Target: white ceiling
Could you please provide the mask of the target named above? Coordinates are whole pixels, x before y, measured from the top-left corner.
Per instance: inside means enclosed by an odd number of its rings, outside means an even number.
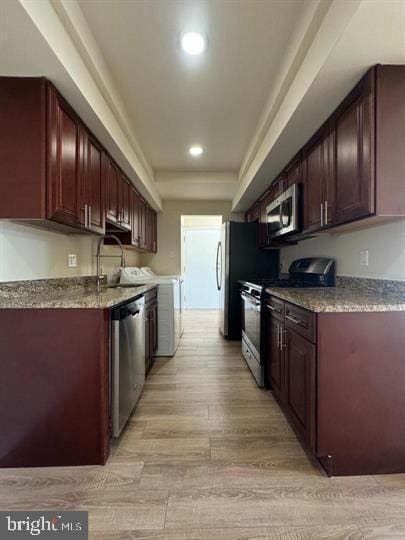
[[[284,129],[256,172],[254,180],[243,193],[240,199],[236,201],[235,210],[245,209],[261,195],[269,185],[269,181],[277,175],[289,160],[322,124],[345,96],[371,66],[377,64],[405,64],[405,0],[365,0],[360,5],[342,34],[332,49],[326,61],[304,95],[298,107],[292,113]]]
[[[280,69],[285,52],[308,3],[303,0],[104,0],[79,0],[80,5],[116,83],[147,159],[155,170],[164,171],[202,170],[207,171],[238,171],[273,83]],[[191,30],[201,32],[208,37],[208,50],[200,56],[190,57],[180,49],[179,38],[182,33]],[[190,144],[202,144],[205,150],[204,155],[194,160],[187,151]]]
[[[405,63],[405,0],[73,0],[0,0],[0,75],[42,75],[51,79],[121,165],[137,187],[155,208],[161,208],[161,199],[232,199],[235,211],[245,210],[264,190],[271,180],[331,112],[351,87],[372,64],[379,63]],[[179,49],[178,36],[189,28],[208,35],[208,48],[202,57],[188,57]],[[205,154],[196,160],[187,155],[188,145],[198,143],[204,146]]]

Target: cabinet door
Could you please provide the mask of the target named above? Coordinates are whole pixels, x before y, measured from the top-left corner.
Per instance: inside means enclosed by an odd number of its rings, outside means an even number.
[[[323,226],[330,226],[336,224],[336,185],[335,162],[335,130],[329,130],[324,143],[325,168],[324,172],[323,195],[323,209],[324,213],[323,222]]]
[[[152,249],[152,220],[151,209],[148,204],[146,207],[146,243],[145,247],[147,251],[151,251]]]
[[[336,175],[336,188],[337,192],[336,209],[336,217],[339,224],[367,216],[374,212],[374,108],[371,92],[366,92],[361,94],[335,119]]]
[[[157,305],[158,304],[154,303],[151,310],[152,316],[152,350],[153,354],[157,349],[158,345],[158,320]]]
[[[49,85],[48,90],[48,166],[47,189],[48,196],[47,213],[48,218],[64,224],[76,226],[80,224],[80,216],[78,215],[79,185],[83,162],[83,146],[81,142],[81,129],[80,122],[72,110],[56,91]]]
[[[152,351],[151,348],[151,312],[149,306],[145,311],[145,356],[146,372],[149,370],[151,362]]]
[[[286,190],[289,187],[294,184],[300,183],[302,181],[301,174],[301,158],[299,154],[292,160],[283,173],[283,176]]]
[[[119,184],[119,195],[118,199],[119,209],[119,224],[123,229],[131,230],[131,187],[129,182],[122,173],[120,173]]]
[[[248,211],[246,214],[245,219],[248,222],[258,222],[260,219],[260,206],[258,202],[256,202]]]
[[[323,184],[326,165],[325,146],[325,139],[323,131],[312,141],[308,147],[304,149],[304,166],[305,170],[304,175],[304,231],[319,229],[323,224]]]
[[[157,252],[157,214],[152,208],[151,210],[151,251],[155,253]]]
[[[146,201],[145,203],[144,199],[140,198],[139,201],[139,217],[138,221],[139,231],[139,247],[144,248],[146,248],[146,228],[147,210]]]
[[[260,208],[259,231],[259,247],[266,247],[268,244],[268,237],[267,214],[267,207],[271,201],[272,195],[272,190],[268,190],[270,191],[261,199],[260,204]]]
[[[108,156],[106,160],[106,219],[112,223],[117,224],[119,220],[119,190],[120,172],[118,167],[112,159]]]
[[[131,225],[132,245],[139,247],[139,203],[140,199],[138,193],[133,189],[131,189],[131,210],[132,220]]]
[[[267,374],[268,382],[274,394],[280,401],[284,400],[283,393],[284,395],[284,375],[283,354],[280,345],[280,334],[283,329],[282,323],[270,315],[267,315]]]
[[[286,332],[285,367],[286,371],[285,378],[285,391],[286,409],[302,438],[309,445],[311,449],[315,449],[315,437],[316,433],[315,416],[316,381],[315,364],[315,345],[293,331],[287,328]]]
[[[85,215],[84,226],[95,233],[104,234],[105,230],[105,212],[104,208],[105,188],[105,180],[104,157],[102,148],[92,136],[84,129],[83,137],[84,153],[84,169],[81,183],[82,185],[79,209],[80,219],[83,224],[84,209],[87,208],[87,218]]]

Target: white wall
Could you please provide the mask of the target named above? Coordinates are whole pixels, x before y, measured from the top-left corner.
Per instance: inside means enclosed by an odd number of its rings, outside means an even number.
[[[299,257],[312,256],[324,256],[334,258],[337,262],[337,275],[398,280],[405,280],[405,220],[355,231],[323,236],[303,241],[296,246],[280,249],[280,260],[283,266],[281,271],[286,272],[291,261]],[[369,250],[369,266],[360,266],[360,250]]]
[[[243,214],[233,214],[231,211],[231,201],[204,201],[171,200],[163,202],[163,212],[158,214],[157,224],[158,238],[158,254],[145,254],[141,256],[143,266],[149,266],[158,274],[166,274],[170,275],[181,274],[181,216],[185,215],[189,216],[194,215],[222,215],[224,221],[229,219],[236,220],[243,220]]]
[[[182,224],[183,228],[192,228],[196,229],[197,228],[208,229],[212,228],[216,229],[221,228],[222,220],[222,216],[211,216],[207,215],[205,216],[194,215],[190,216],[182,216]]]
[[[90,235],[66,235],[58,232],[54,232],[27,225],[1,220],[0,225],[0,281],[8,281],[57,277],[67,277],[89,275],[95,274],[96,270],[95,254],[98,238]],[[119,266],[120,259],[103,259],[103,272],[110,274]],[[126,250],[127,264],[137,265],[139,261],[139,254],[131,250]],[[79,265],[75,268],[69,268],[67,264],[68,254],[77,254]],[[114,246],[103,247],[106,252],[113,254],[120,253],[119,248]]]
[[[221,229],[217,226],[216,228],[211,227],[206,229],[201,227],[193,228],[190,227],[184,228],[184,282],[185,304],[186,309],[219,309],[219,293],[217,289],[216,278],[216,260],[217,248],[221,233]]]

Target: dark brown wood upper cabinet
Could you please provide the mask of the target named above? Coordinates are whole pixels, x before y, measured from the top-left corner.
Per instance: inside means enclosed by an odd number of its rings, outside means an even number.
[[[337,223],[344,223],[371,215],[375,212],[374,195],[374,134],[375,130],[374,117],[374,77],[367,77],[352,93],[350,97],[351,103],[345,103],[342,110],[337,113],[334,119],[335,143],[336,198],[336,215]]]
[[[124,173],[53,85],[44,78],[0,77],[0,218],[30,221],[65,232],[89,232],[104,234],[107,221],[111,231],[119,235],[125,245],[152,251],[157,251],[157,234],[156,213],[138,194]]]
[[[132,225],[132,230],[131,228],[132,236],[132,246],[139,247],[140,240],[139,237],[139,208],[140,198],[137,192],[133,189],[131,189],[131,203]]]
[[[145,200],[140,196],[139,203],[138,225],[139,235],[139,247],[146,250],[147,244],[146,234],[147,220],[147,206]]]
[[[118,167],[112,159],[107,155],[106,162],[106,218],[110,223],[119,224],[119,190],[120,172]]]
[[[146,209],[146,244],[145,249],[149,251],[153,250],[152,249],[152,210],[147,204]]]
[[[405,154],[402,141],[405,137],[405,65],[377,65],[370,69],[331,115],[324,125],[302,149],[302,173],[298,168],[298,161],[294,170],[294,158],[282,173],[285,188],[294,183],[302,176],[304,180],[303,212],[304,216],[304,232],[315,232],[327,227],[344,227],[349,228],[405,217],[405,183],[403,177],[405,166]],[[251,220],[259,201],[256,201],[246,215],[246,221]]]
[[[301,154],[296,155],[283,172],[282,175],[284,179],[284,189],[288,189],[291,185],[299,183],[302,181],[301,160]]]
[[[48,149],[47,218],[67,225],[76,226],[83,223],[82,216],[78,214],[78,204],[81,176],[84,160],[84,153],[81,137],[81,124],[79,119],[71,108],[55,90],[52,86],[48,86]]]
[[[327,166],[326,162],[325,149],[326,134],[324,130],[320,131],[303,151],[304,173],[304,230],[307,231],[318,229],[323,225],[323,187],[325,172]]]
[[[80,221],[83,226],[95,233],[103,234],[105,230],[105,209],[104,205],[105,197],[105,156],[103,149],[95,139],[85,130],[83,130],[82,138],[84,163],[79,202],[78,212]]]
[[[250,222],[258,222],[260,219],[260,206],[259,201],[256,201],[252,206],[247,212],[245,216],[245,221]]]
[[[266,247],[268,243],[268,238],[267,215],[267,206],[269,203],[271,195],[271,190],[265,194],[260,201],[260,205],[259,206],[260,210],[259,221],[259,247]]]
[[[334,134],[330,129],[329,122],[322,127],[303,150],[303,171],[304,175],[303,192],[303,223],[303,227],[305,232],[318,230],[324,227],[333,225],[335,221],[335,185],[334,162]]]
[[[117,230],[124,230],[131,231],[132,224],[131,209],[131,192],[132,188],[130,183],[122,172],[112,158],[108,156],[106,167],[106,184],[107,188],[106,203],[106,220],[118,228]]]
[[[155,254],[157,251],[157,215],[155,211],[151,208],[150,209],[150,251],[154,252]]]
[[[124,175],[120,172],[119,185],[118,197],[119,203],[119,225],[127,230],[131,230],[131,213],[130,209],[131,201],[131,187],[129,182]]]

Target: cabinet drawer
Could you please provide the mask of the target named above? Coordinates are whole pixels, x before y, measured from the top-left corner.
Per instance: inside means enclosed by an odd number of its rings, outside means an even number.
[[[286,302],[285,305],[285,326],[296,332],[315,344],[316,336],[316,315],[313,313],[307,310]]]
[[[267,297],[265,304],[267,312],[271,313],[271,315],[278,319],[283,320],[284,318],[284,305],[285,303],[281,300],[273,296],[269,296],[271,297]]]

